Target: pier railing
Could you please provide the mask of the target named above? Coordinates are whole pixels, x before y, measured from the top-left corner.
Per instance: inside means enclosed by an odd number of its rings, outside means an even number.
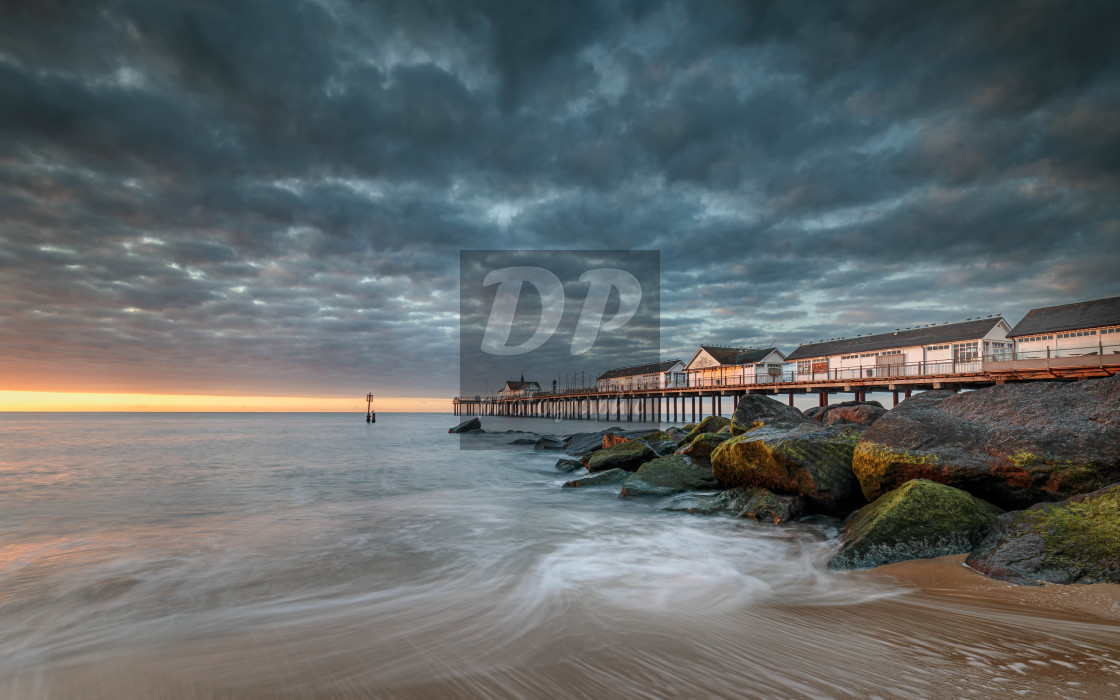
[[[1074,348],[1064,348],[1039,351],[1020,351],[1002,350],[979,357],[971,357],[958,360],[927,361],[830,369],[826,371],[801,373],[787,372],[781,375],[731,373],[723,377],[690,377],[687,381],[658,386],[626,388],[610,387],[580,387],[541,392],[524,396],[455,396],[456,401],[497,403],[530,399],[573,398],[600,396],[622,397],[672,393],[693,390],[711,390],[745,388],[774,388],[823,382],[874,382],[879,380],[936,378],[941,379],[981,377],[988,372],[1007,372],[1017,361],[1027,361],[1032,365],[1057,360],[1064,367],[1097,365],[1113,367],[1120,364],[1120,345],[1099,345]]]

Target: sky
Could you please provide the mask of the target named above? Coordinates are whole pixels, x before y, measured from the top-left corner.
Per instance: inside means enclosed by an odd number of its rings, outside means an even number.
[[[371,390],[389,407],[454,396],[459,385],[459,254],[464,249],[659,250],[661,263],[661,353],[687,359],[700,342],[792,348],[805,341],[999,313],[1014,324],[1029,308],[1120,295],[1120,2],[1092,2],[557,2],[273,0],[155,3],[147,0],[14,0],[0,5],[0,408],[32,405],[27,396],[95,395],[141,410],[184,396],[291,398],[291,406],[360,405]]]

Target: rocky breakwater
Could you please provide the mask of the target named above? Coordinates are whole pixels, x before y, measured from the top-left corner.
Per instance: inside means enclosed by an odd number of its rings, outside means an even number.
[[[778,494],[804,497],[811,511],[843,516],[864,501],[852,470],[853,451],[864,430],[864,426],[852,424],[825,425],[784,404],[764,396],[748,395],[740,400],[731,423],[732,438],[721,443],[710,453],[714,476],[726,487],[761,487]]]
[[[1038,502],[1064,500],[1074,495],[1091,492],[1120,481],[1120,375],[1109,378],[1070,383],[1009,384],[961,394],[941,391],[925,392],[910,398],[882,416],[864,433],[855,450],[852,467],[865,497],[870,501],[912,479],[922,478],[959,488],[1007,509],[1021,509]]]

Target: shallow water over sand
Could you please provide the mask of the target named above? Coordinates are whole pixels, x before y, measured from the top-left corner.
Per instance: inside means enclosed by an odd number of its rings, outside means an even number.
[[[449,416],[382,414],[374,426],[341,414],[20,416],[0,414],[0,621],[0,696],[104,698],[439,697],[1120,697],[1120,586],[1024,589],[985,580],[952,560],[900,565],[870,572],[833,573],[824,568],[837,529],[830,520],[775,527],[661,511],[657,500],[619,500],[616,489],[561,489],[565,476],[553,468],[556,452],[460,450]],[[606,427],[585,422],[483,419],[485,428],[565,432]]]

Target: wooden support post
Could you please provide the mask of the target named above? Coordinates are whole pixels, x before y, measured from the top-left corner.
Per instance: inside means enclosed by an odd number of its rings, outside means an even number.
[[[908,399],[909,398],[911,397],[911,390],[912,389],[908,388],[905,391],[904,398]]]
[[[696,423],[696,396],[694,395],[690,398],[692,398],[692,409],[691,413],[692,417],[691,422]]]

